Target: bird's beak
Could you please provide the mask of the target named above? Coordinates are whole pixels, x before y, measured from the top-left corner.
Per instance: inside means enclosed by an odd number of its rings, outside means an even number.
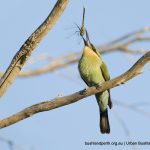
[[[87,30],[86,31],[86,39],[87,43],[90,43],[89,36]]]
[[[86,41],[84,37],[82,37],[83,41],[84,41],[84,45],[90,47],[91,47],[91,46],[88,33],[86,29],[85,32],[86,30]]]
[[[84,45],[87,46],[88,46],[88,44],[86,40],[85,40],[83,36],[82,38],[84,42]]]

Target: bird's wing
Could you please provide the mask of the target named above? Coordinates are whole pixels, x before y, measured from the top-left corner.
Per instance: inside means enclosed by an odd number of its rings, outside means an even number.
[[[102,63],[100,67],[102,74],[105,80],[106,81],[110,80],[110,77],[108,69],[105,63],[102,61]],[[110,94],[110,90],[108,90],[109,94],[109,99],[108,103],[110,110],[112,107],[112,103]]]
[[[91,42],[90,44],[92,49],[97,55],[98,56],[101,58],[101,56],[99,52],[96,48]]]
[[[103,60],[101,65],[100,68],[102,72],[102,74],[105,80],[106,81],[110,80],[109,72],[105,63],[104,64]],[[92,43],[90,43],[93,51],[97,54],[98,57],[102,60],[102,58],[99,52]]]
[[[110,77],[108,69],[105,63],[102,61],[102,63],[100,67],[102,74],[105,80],[106,81],[110,80]],[[92,43],[90,43],[91,47],[96,54],[98,55],[101,60],[102,60],[101,56],[99,52],[96,48]],[[108,90],[109,94],[109,96],[108,105],[111,110],[112,107],[112,103],[110,94],[110,90]]]
[[[84,77],[81,76],[83,75],[80,75],[82,79],[86,84],[88,86],[90,86],[86,80],[85,81]]]
[[[100,67],[101,70],[104,78],[106,82],[107,81],[110,80],[110,77],[108,69],[105,63],[102,61],[102,63]]]

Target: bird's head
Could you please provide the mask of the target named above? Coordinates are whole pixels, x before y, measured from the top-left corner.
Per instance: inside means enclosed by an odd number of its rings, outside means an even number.
[[[84,36],[82,36],[82,38],[84,42],[84,45],[94,51],[98,56],[100,56],[100,54],[94,45],[90,41],[89,36],[87,30],[85,30],[85,33],[86,33],[86,37],[84,38]],[[85,38],[86,38],[86,39]]]

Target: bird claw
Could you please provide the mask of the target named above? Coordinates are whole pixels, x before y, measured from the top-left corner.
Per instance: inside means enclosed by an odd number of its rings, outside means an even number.
[[[122,82],[117,84],[117,86],[119,86],[123,84],[124,84],[126,83],[122,81]]]
[[[101,87],[101,86],[99,83],[95,85],[95,86],[98,91]]]
[[[87,88],[86,88],[78,93],[80,93],[80,95],[86,95]]]

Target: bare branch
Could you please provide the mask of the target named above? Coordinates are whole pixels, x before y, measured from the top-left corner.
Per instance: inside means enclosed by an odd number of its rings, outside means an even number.
[[[53,9],[49,15],[43,23],[39,26],[35,32],[31,34],[31,35],[22,46],[18,52],[16,54],[12,60],[11,63],[4,74],[3,75],[0,81],[0,96],[2,96],[15,79],[24,65],[27,60],[28,60],[31,55],[31,54],[33,51],[41,41],[47,34],[49,30],[53,27],[60,16],[64,10],[67,5],[69,1],[70,0],[58,0]]]
[[[25,147],[16,143],[15,142],[11,140],[6,138],[0,137],[0,142],[6,143],[10,150],[25,150]],[[27,146],[31,149],[30,147],[32,146]]]
[[[115,99],[116,104],[118,104],[120,106],[125,107],[129,109],[131,109],[131,110],[143,115],[144,116],[148,118],[150,117],[150,113],[146,111],[139,108],[139,106],[143,106],[146,105],[146,106],[150,105],[149,103],[142,103],[128,104],[120,101],[116,101]]]
[[[149,31],[150,31],[150,27],[148,26],[149,27],[145,27],[136,31],[123,36],[104,45],[98,46],[96,47],[101,50],[100,51],[101,54],[107,54],[107,53],[119,51],[124,53],[135,54],[144,54],[149,51],[146,50],[138,49],[134,49],[129,48],[129,45],[136,43],[134,42],[145,41],[150,41],[150,37],[145,37],[140,35]],[[81,55],[81,52],[76,52],[63,56],[55,58],[52,59],[49,64],[48,64],[37,69],[28,70],[26,71],[22,71],[19,73],[19,77],[28,77],[35,76],[51,72],[56,70],[67,66],[75,63],[78,62]],[[2,74],[4,73],[0,73],[0,76],[4,75]],[[131,38],[132,36],[132,40]],[[127,42],[124,42],[125,41]]]
[[[100,49],[100,53],[102,54],[106,54],[112,52],[119,51],[124,53],[135,54],[144,54],[149,51],[146,50],[140,49],[134,49],[134,50],[129,48],[129,44],[130,45],[136,42],[141,41],[150,41],[150,37],[146,37],[138,36],[139,34],[150,30],[150,27],[144,27],[144,28],[126,35],[111,42],[110,42],[104,46],[105,45],[100,46],[96,46]],[[49,64],[42,67],[34,70],[24,71],[20,72],[19,77],[28,77],[35,76],[43,74],[54,71],[63,67],[65,67],[74,63],[78,62],[81,55],[81,52],[76,52],[68,55],[56,58],[52,60]],[[133,39],[129,39],[127,42],[118,44],[118,42],[119,42],[127,38],[137,35]]]
[[[34,64],[41,61],[49,61],[53,59],[54,58],[50,56],[45,52],[43,53],[42,53],[39,55],[32,57],[31,56],[31,60],[30,58],[25,64],[24,67],[26,67],[30,65]]]
[[[139,35],[144,33],[150,31],[150,26],[145,26],[147,27],[144,27],[140,29],[127,34],[120,37],[108,43],[103,45],[103,47],[108,47],[108,46],[120,44],[120,41],[122,43],[124,41],[130,38],[134,37],[139,36]]]
[[[81,91],[75,93],[67,96],[62,97],[58,97],[52,100],[40,103],[37,104],[27,108],[9,117],[2,120],[0,120],[0,128],[3,128],[9,126],[33,115],[40,112],[47,111],[60,107],[66,105],[76,102],[84,98],[92,95],[96,93],[105,91],[105,90],[113,88],[120,85],[124,83],[141,73],[144,66],[144,65],[150,61],[150,52],[147,52],[144,56],[139,59],[130,69],[121,75],[109,81],[102,83],[100,88],[98,89],[95,88],[97,87],[89,87],[86,91],[85,95],[81,95],[80,93]]]
[[[75,52],[77,53],[74,53],[60,57],[54,58],[52,59],[51,63],[44,66],[40,68],[36,69],[34,69],[26,71],[21,71],[18,76],[19,77],[30,77],[40,75],[54,71],[67,66],[75,63],[78,62],[81,54],[80,52]],[[132,50],[126,47],[120,47],[120,49],[116,50],[110,49],[106,51],[107,50],[100,50],[101,54],[105,54],[110,52],[113,51],[118,51],[127,53],[132,54],[144,54],[149,51],[145,50]],[[3,73],[0,73],[0,75],[1,77]]]
[[[24,71],[20,72],[19,77],[28,77],[35,76],[51,72],[67,66],[75,63],[78,62],[81,54],[80,52],[75,52],[77,53],[74,53],[64,56],[53,59],[51,63],[40,68],[36,69],[28,70],[29,71]],[[126,47],[127,46],[121,46],[123,47],[118,47],[118,49],[114,50],[116,49],[102,50],[100,52],[101,54],[105,54],[110,52],[113,51],[118,51],[127,53],[132,54],[144,54],[149,51],[145,50],[132,50]],[[1,76],[1,72],[0,74]]]
[[[126,137],[129,137],[130,136],[130,132],[125,122],[119,114],[118,112],[117,114],[117,112],[113,110],[113,113],[118,121],[122,127],[125,133]]]
[[[14,148],[14,142],[8,139],[1,137],[0,136],[0,141],[2,141],[8,144],[8,146],[10,150],[14,150],[13,146]]]
[[[69,55],[67,55],[53,59],[52,59],[51,63],[40,68],[33,70],[24,71],[20,72],[19,77],[29,77],[38,75],[54,71],[58,69],[66,66],[70,64],[72,64],[78,61],[79,59],[80,53],[76,52],[78,53],[73,53]]]

